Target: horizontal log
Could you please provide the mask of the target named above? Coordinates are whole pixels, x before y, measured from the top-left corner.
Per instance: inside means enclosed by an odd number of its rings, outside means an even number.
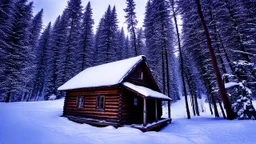
[[[64,115],[71,115],[85,117],[90,118],[105,119],[118,119],[118,116],[106,115],[97,115],[82,113],[69,112],[65,112]]]
[[[84,96],[82,95],[86,96],[90,96],[101,95],[114,95],[112,94],[117,95],[119,94],[119,90],[103,90],[101,91],[88,91],[78,92],[74,91],[70,92],[67,93],[67,96]]]
[[[117,105],[105,105],[105,108],[114,109],[118,109],[120,107]]]
[[[81,108],[69,107],[65,107],[64,110],[67,111],[71,112],[84,113],[96,114],[107,115],[118,115],[118,110],[114,110],[108,111],[106,109],[103,111],[99,111],[95,108],[96,109],[88,108]]]

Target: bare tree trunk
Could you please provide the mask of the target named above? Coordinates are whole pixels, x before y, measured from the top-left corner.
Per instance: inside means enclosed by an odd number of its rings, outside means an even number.
[[[235,119],[235,115],[231,108],[231,106],[229,100],[227,96],[223,85],[222,82],[219,70],[217,64],[216,58],[212,47],[211,40],[210,38],[208,29],[205,23],[205,22],[201,7],[200,0],[196,0],[197,7],[198,9],[198,13],[200,17],[202,25],[204,29],[206,36],[207,42],[211,57],[213,65],[217,80],[219,89],[220,90],[220,94],[222,97],[226,111],[227,115],[227,117],[230,121],[231,120]]]
[[[215,96],[213,95],[211,95],[212,99],[212,102],[213,104],[215,117],[220,117],[218,111],[216,103]]]
[[[226,119],[226,115],[224,111],[223,107],[220,100],[218,100],[219,105],[221,109],[223,116],[224,119]]]
[[[134,26],[132,25],[133,41],[134,41],[133,44],[134,42],[133,46],[134,45],[135,56],[138,56],[137,43],[136,44],[137,40]]]
[[[198,103],[197,94],[195,96],[195,109],[197,116],[200,116],[199,107]]]
[[[209,103],[209,107],[211,114],[212,115],[213,115],[213,111],[211,105],[211,104],[212,103],[208,102]]]
[[[191,95],[190,96],[191,100],[191,104],[194,117],[195,116],[196,116],[195,110],[194,99],[193,97],[195,96]]]
[[[178,45],[180,57],[180,62],[181,72],[182,80],[183,90],[185,98],[185,103],[186,107],[187,117],[189,119],[191,118],[189,108],[187,95],[185,83],[184,72],[183,58],[182,55],[181,44],[179,32],[178,27],[176,15],[176,12],[174,6],[174,1],[172,0],[172,1],[170,0],[172,8],[173,14],[175,25],[176,33],[178,41]]]
[[[195,110],[194,97],[194,95],[192,91],[192,86],[191,88],[190,82],[187,75],[184,77],[186,77],[188,88],[189,86],[190,97],[192,109],[194,116],[196,115]]]
[[[5,100],[6,103],[10,102],[10,92],[11,94],[10,90],[7,95],[7,98]]]

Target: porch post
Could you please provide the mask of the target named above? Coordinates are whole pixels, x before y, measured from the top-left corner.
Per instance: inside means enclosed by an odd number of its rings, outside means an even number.
[[[169,99],[168,102],[168,118],[171,118],[171,115],[170,110],[171,112],[170,108],[171,104]]]
[[[157,99],[155,99],[155,120],[158,121],[158,112]]]
[[[146,102],[146,98],[142,99],[144,100],[143,113],[143,126],[146,126],[147,124],[147,115]]]

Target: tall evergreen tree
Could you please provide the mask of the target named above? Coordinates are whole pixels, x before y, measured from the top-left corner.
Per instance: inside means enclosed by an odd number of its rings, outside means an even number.
[[[137,43],[138,55],[145,55],[147,53],[146,50],[144,42],[144,38],[143,29],[141,28],[137,30]]]
[[[94,53],[93,48],[93,26],[94,22],[92,18],[92,11],[90,2],[88,2],[88,3],[85,10],[83,17],[83,22],[81,27],[82,31],[81,36],[81,49],[80,47],[81,52],[80,52],[82,60],[81,61],[81,70],[82,70],[91,66],[92,66],[93,61],[92,61]]]
[[[6,41],[4,42],[8,43],[9,47],[4,48],[8,48],[7,53],[5,64],[6,68],[4,70],[4,74],[5,78],[1,85],[4,85],[4,92],[5,102],[14,101],[19,101],[21,98],[21,94],[25,92],[24,85],[27,81],[27,78],[25,73],[24,72],[26,69],[28,65],[29,59],[25,56],[29,55],[29,28],[32,16],[32,2],[28,4],[27,5],[27,0],[20,0],[15,2],[14,7],[13,17],[11,21],[11,26],[10,30],[12,33],[8,36]]]
[[[37,57],[36,64],[37,65],[36,68],[35,73],[36,71],[35,77],[35,81],[33,84],[33,90],[31,96],[27,99],[30,100],[35,100],[44,99],[44,92],[46,84],[46,78],[48,74],[47,68],[48,62],[47,58],[49,58],[49,56],[48,56],[52,49],[50,49],[51,33],[51,24],[50,22],[42,34],[39,40],[39,45],[38,45],[36,53]],[[58,23],[58,18],[57,21]]]
[[[43,9],[41,9],[35,16],[32,20],[29,30],[30,34],[29,35],[29,43],[30,51],[29,56],[27,56],[29,59],[28,65],[28,69],[26,69],[25,73],[27,74],[28,80],[26,84],[25,85],[25,89],[26,87],[27,91],[24,95],[23,99],[28,100],[31,94],[33,88],[33,84],[35,79],[35,75],[37,67],[37,62],[38,52],[38,42],[42,26]]]
[[[103,51],[101,50],[102,46],[104,40],[102,38],[101,40],[102,31],[103,33],[104,19],[104,15],[100,20],[99,24],[97,28],[96,34],[94,40],[94,49],[96,56],[95,54],[94,65],[98,65],[103,63],[104,59],[103,61]]]
[[[118,59],[117,58],[116,52],[118,48],[117,43],[118,45],[118,39],[117,35],[118,29],[117,20],[117,16],[115,6],[111,11],[111,7],[109,5],[108,8],[103,18],[102,19],[96,35],[97,39],[97,50],[101,56],[101,62],[98,63],[100,64],[110,62]],[[101,35],[98,35],[99,34]]]
[[[118,39],[119,37],[118,43],[118,47],[117,52],[118,60],[124,59],[125,58],[124,54],[125,56],[125,52],[127,52],[125,49],[125,38],[126,40],[124,32],[123,27],[122,27],[120,31],[118,33]]]
[[[76,74],[79,72],[79,61],[76,60],[81,56],[77,53],[79,53],[79,44],[80,28],[80,24],[82,17],[82,11],[81,0],[70,0],[66,9],[68,22],[68,29],[67,40],[66,51],[66,55],[64,58],[65,61],[64,66],[64,78],[63,83],[70,79],[71,78]]]
[[[43,95],[45,98],[43,99],[47,99],[50,95],[54,94],[58,96],[58,98],[64,95],[63,94],[59,92],[58,93],[57,88],[65,82],[64,68],[65,64],[65,59],[67,51],[66,47],[67,45],[68,22],[68,17],[67,12],[65,9],[62,15],[62,16],[57,18],[53,27],[51,37],[50,44],[50,48],[48,48],[52,50],[47,52],[47,64],[48,62],[47,69],[47,73],[45,90]]]
[[[7,85],[6,85],[8,81],[6,81],[6,76],[4,72],[8,67],[6,66],[8,66],[6,62],[9,52],[9,48],[11,47],[11,43],[6,42],[8,38],[11,34],[12,25],[12,21],[14,16],[13,14],[14,10],[14,0],[4,0],[0,1],[0,62],[1,60],[0,69],[0,102],[1,102],[5,100],[6,88]]]
[[[131,44],[134,49],[135,56],[137,56],[139,52],[138,51],[137,41],[136,28],[138,22],[136,18],[135,8],[136,4],[135,4],[134,0],[126,0],[126,4],[127,4],[126,8],[124,10],[126,13],[126,17],[125,15],[127,26],[127,28],[130,33],[131,37],[131,40],[132,44]]]

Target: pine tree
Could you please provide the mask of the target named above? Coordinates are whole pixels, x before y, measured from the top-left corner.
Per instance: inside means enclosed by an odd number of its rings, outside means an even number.
[[[38,57],[38,48],[38,44],[39,36],[41,31],[42,25],[43,9],[41,9],[35,16],[32,20],[31,25],[29,29],[30,34],[29,35],[29,42],[30,52],[28,58],[29,58],[28,67],[25,72],[28,78],[28,80],[26,84],[25,85],[26,89],[28,89],[26,93],[25,93],[23,98],[24,100],[28,100],[31,94],[32,89],[35,78],[35,75],[37,67],[37,63],[38,63],[36,58]]]
[[[125,57],[125,52],[128,52],[126,51],[125,50],[125,38],[126,40],[124,32],[123,28],[123,26],[119,32],[118,30],[118,39],[119,37],[118,44],[118,48],[117,52],[118,60],[124,59]]]
[[[46,80],[45,93],[41,96],[44,96],[44,99],[46,99],[51,95],[53,94],[58,96],[59,99],[62,96],[64,96],[63,93],[57,91],[57,88],[62,85],[65,81],[64,72],[65,60],[67,49],[66,50],[67,43],[68,23],[67,11],[65,9],[62,15],[62,16],[57,18],[53,27],[51,37],[50,43],[50,47],[46,57],[48,65],[47,66],[47,75]]]
[[[138,22],[136,18],[135,7],[136,5],[134,1],[132,0],[126,0],[127,7],[123,10],[126,12],[126,17],[125,15],[127,26],[127,28],[130,33],[131,37],[131,40],[132,44],[131,44],[134,49],[134,53],[136,57],[137,56],[139,52],[138,51],[137,41],[136,30],[136,26]]]
[[[5,78],[1,85],[4,85],[4,92],[5,102],[13,101],[17,101],[21,100],[21,94],[27,91],[24,87],[24,83],[28,82],[27,81],[27,78],[25,73],[24,73],[28,65],[29,59],[24,56],[29,55],[30,50],[29,43],[29,29],[30,23],[32,16],[32,2],[27,5],[27,0],[20,0],[16,2],[15,2],[14,6],[13,17],[11,21],[11,25],[10,30],[12,32],[7,38],[5,42],[9,45],[8,50],[6,50],[7,54],[5,64],[5,66],[9,68],[4,69],[4,74]]]
[[[101,49],[102,45],[104,40],[102,39],[101,39],[103,28],[104,21],[104,17],[103,16],[100,20],[99,24],[97,28],[96,34],[94,40],[94,45],[95,55],[94,62],[93,60],[94,65],[98,65],[103,63],[104,59],[103,61],[103,55],[104,55],[102,50]]]
[[[117,17],[115,6],[111,11],[111,8],[109,4],[107,11],[106,11],[104,16],[102,19],[96,35],[97,39],[97,50],[101,56],[101,60],[99,64],[110,62],[118,59],[117,58],[116,52],[118,48],[117,43],[118,45],[117,30],[118,32]]]
[[[231,106],[225,91],[222,83],[221,78],[217,64],[216,57],[215,57],[211,42],[211,38],[210,38],[207,26],[206,26],[202,11],[201,7],[200,0],[196,0],[197,7],[199,16],[201,20],[202,24],[203,27],[205,32],[208,46],[211,56],[211,58],[213,65],[217,80],[220,93],[221,96],[224,103],[225,109],[226,107],[227,118],[230,119],[234,119],[235,117],[235,116],[231,108]],[[215,113],[216,111],[217,107],[216,109],[215,107]]]
[[[1,63],[0,68],[0,102],[5,101],[5,96],[7,88],[6,85],[7,87],[6,79],[7,79],[4,71],[6,70],[8,65],[7,64],[6,62],[8,57],[9,51],[10,46],[11,48],[11,43],[8,43],[6,42],[8,38],[11,34],[12,24],[14,8],[14,1],[12,0],[3,0],[1,1],[0,2],[0,59]]]
[[[80,24],[82,17],[82,11],[81,0],[70,0],[66,9],[67,13],[68,24],[69,26],[67,38],[66,52],[66,56],[64,57],[65,61],[64,66],[64,81],[66,81],[73,77],[73,76],[79,72],[79,61],[76,60],[81,56],[77,53],[79,53],[79,44],[80,28]]]
[[[129,37],[130,36],[126,36],[125,41],[125,49],[122,53],[122,56],[123,54],[124,58],[127,58],[132,57],[131,50],[130,42],[131,44]]]
[[[51,50],[50,48],[51,30],[51,24],[50,22],[42,34],[39,40],[39,44],[37,48],[36,55],[37,55],[36,64],[37,65],[36,68],[35,73],[36,71],[35,77],[35,81],[33,84],[33,89],[32,94],[30,98],[27,99],[30,100],[34,100],[43,99],[46,83],[46,78],[48,73],[47,68],[47,62],[48,62],[47,58],[50,58],[46,56],[48,55]],[[58,19],[57,20],[58,22]]]
[[[94,53],[93,48],[93,26],[94,22],[92,18],[92,11],[90,2],[88,2],[88,3],[85,10],[83,18],[83,22],[81,27],[82,31],[81,36],[81,53],[80,51],[81,56],[80,57],[82,58],[81,62],[81,70],[85,70],[84,69],[89,67],[92,66],[92,61]]]
[[[145,43],[144,45],[144,39],[143,30],[141,27],[139,30],[138,28],[137,35],[137,43],[138,55],[146,55],[147,51],[146,53]]]

